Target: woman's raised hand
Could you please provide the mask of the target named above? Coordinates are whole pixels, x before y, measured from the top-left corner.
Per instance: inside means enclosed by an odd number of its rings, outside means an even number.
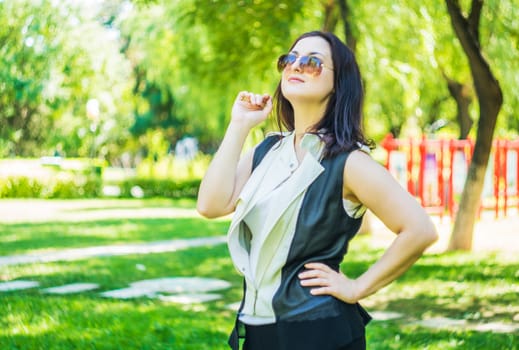
[[[272,99],[270,95],[266,94],[261,95],[252,93],[246,91],[242,91],[238,95],[232,108],[231,121],[242,123],[245,127],[251,128],[257,125],[266,119],[268,115],[272,110]]]

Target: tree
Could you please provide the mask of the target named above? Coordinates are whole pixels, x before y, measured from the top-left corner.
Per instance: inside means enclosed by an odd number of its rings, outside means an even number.
[[[125,53],[139,73],[138,78],[144,86],[152,86],[163,92],[163,98],[169,94],[174,102],[174,120],[178,129],[176,135],[188,134],[199,138],[201,149],[209,153],[216,149],[229,117],[229,109],[237,93],[245,88],[253,91],[274,92],[277,74],[275,66],[276,58],[286,49],[287,38],[291,37],[291,24],[296,15],[304,8],[301,1],[280,2],[268,1],[217,1],[189,0],[185,1],[162,1],[135,8],[130,15],[119,23],[123,36],[129,41]],[[151,103],[141,94],[147,89],[139,88],[138,107],[146,112]]]
[[[34,15],[24,4],[9,2],[0,2],[0,56],[1,60],[0,69],[0,117],[0,155],[15,154],[23,154],[28,148],[36,146],[44,137],[43,133],[51,124],[41,114],[41,105],[46,102],[44,97],[45,87],[45,82],[49,80],[51,73],[51,66],[47,63],[55,58],[60,49],[60,45],[52,40],[59,23],[58,17],[46,3],[38,10],[42,16]]]
[[[477,134],[474,152],[459,206],[448,250],[460,249],[469,251],[472,247],[472,238],[476,215],[479,208],[484,179],[492,145],[493,136],[497,119],[503,100],[502,92],[499,84],[492,72],[490,67],[482,52],[479,27],[484,0],[472,0],[469,14],[466,18],[463,14],[458,0],[446,0],[447,9],[451,20],[452,26],[463,48],[468,60],[480,109]]]
[[[129,110],[126,101],[131,98],[130,72],[128,63],[120,53],[116,32],[97,21],[95,8],[84,3],[19,0],[21,1],[0,1],[0,122],[0,155],[33,156],[49,155],[59,144],[67,156],[89,156],[93,147],[103,154],[114,153],[114,147],[127,131]],[[95,121],[87,119],[86,104],[91,99],[96,99],[100,106],[99,120]]]

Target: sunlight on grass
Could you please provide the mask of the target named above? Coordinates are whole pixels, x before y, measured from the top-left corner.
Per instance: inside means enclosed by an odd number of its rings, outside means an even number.
[[[210,221],[198,218],[152,218],[150,219],[116,219],[76,222],[72,223],[62,222],[49,223],[11,224],[0,224],[0,255],[6,255],[41,252],[57,249],[85,247],[101,245],[134,243],[176,239],[207,237],[225,235],[229,224],[227,220],[220,220]],[[5,235],[10,239],[4,240]],[[17,237],[13,241],[11,237]]]
[[[76,261],[6,266],[0,267],[0,279],[5,281],[21,279],[40,282],[39,288],[0,293],[0,349],[124,349],[224,350],[235,316],[227,305],[240,301],[243,282],[231,263],[225,244],[215,246],[193,248],[176,252],[91,258]],[[439,255],[429,254],[423,257],[404,275],[395,282],[361,302],[369,311],[399,312],[403,317],[394,320],[372,321],[367,328],[369,350],[408,349],[452,350],[467,349],[518,350],[518,334],[464,329],[435,329],[416,324],[419,320],[446,318],[474,324],[493,322],[512,325],[519,310],[517,296],[519,292],[519,258],[495,254],[458,252]],[[228,220],[212,221],[196,218],[171,218],[127,219],[115,218],[85,222],[53,222],[0,224],[0,254],[25,253],[40,249],[72,248],[88,245],[145,242],[166,239],[224,235],[228,226]],[[178,304],[147,298],[115,300],[100,296],[102,292],[126,287],[139,280],[168,277],[188,277],[192,276],[222,279],[231,283],[231,288],[219,292],[223,299],[201,304]],[[351,277],[359,276],[383,254],[383,250],[371,248],[369,236],[359,236],[351,243],[349,252],[341,267]],[[99,283],[99,289],[87,292],[61,296],[45,294],[40,289],[72,283]],[[132,205],[138,202],[111,201],[112,207]],[[92,201],[89,205],[97,210],[105,201]],[[157,205],[152,201],[142,201],[142,206]],[[21,239],[15,241],[7,239],[15,236]]]

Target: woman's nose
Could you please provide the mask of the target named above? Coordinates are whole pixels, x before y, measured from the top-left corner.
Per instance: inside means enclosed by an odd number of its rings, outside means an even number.
[[[291,70],[300,72],[301,70],[300,62],[300,58],[298,57],[291,66]]]

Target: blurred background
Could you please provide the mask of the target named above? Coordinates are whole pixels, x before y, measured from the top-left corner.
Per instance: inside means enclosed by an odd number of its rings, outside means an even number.
[[[517,200],[519,108],[519,0],[487,1],[371,1],[349,0],[292,1],[144,0],[0,0],[0,197],[73,198],[104,197],[196,196],[198,184],[224,133],[233,99],[240,90],[273,93],[279,78],[274,63],[300,33],[316,29],[334,32],[350,46],[358,58],[365,84],[365,131],[380,146],[372,155],[396,175],[401,183],[432,211],[454,215],[467,177],[474,179],[465,192],[477,194],[460,205],[473,217],[481,195],[488,198],[487,207],[506,211],[512,199]],[[253,130],[246,146],[251,147],[275,127],[271,121]],[[473,170],[468,170],[474,153]]]
[[[366,85],[365,124],[367,135],[379,143],[389,132],[395,138],[418,137],[422,135],[464,139],[475,135],[479,112],[469,64],[453,29],[444,3],[436,1],[302,1],[223,1],[189,0],[180,1],[78,0],[1,0],[0,6],[0,158],[24,159],[58,156],[68,159],[95,159],[98,166],[131,169],[125,173],[180,178],[200,175],[198,167],[193,164],[189,174],[175,168],[174,157],[204,162],[204,155],[215,151],[224,132],[232,102],[238,91],[246,90],[272,93],[279,78],[274,64],[299,34],[316,28],[332,31],[345,40],[356,53]],[[494,135],[509,139],[517,138],[519,129],[519,89],[518,6],[517,0],[487,1],[481,10],[479,40],[490,68],[500,84],[504,98]],[[252,135],[251,144],[257,142],[271,125],[266,124]],[[470,1],[462,1],[462,11],[470,11]],[[55,167],[57,159],[42,159]]]
[[[0,275],[0,349],[224,349],[243,281],[234,272],[224,242],[229,218],[211,221],[201,218],[194,209],[199,183],[225,132],[234,98],[240,90],[272,94],[279,80],[275,62],[301,33],[317,29],[334,32],[355,52],[365,84],[364,121],[365,133],[378,144],[372,154],[432,214],[441,239],[404,277],[363,302],[375,318],[368,332],[369,349],[518,349],[519,236],[519,0],[312,0],[0,0]],[[394,236],[368,213],[362,231],[341,268],[351,277],[359,275],[377,260]],[[198,294],[216,277],[231,286],[220,295],[178,295],[187,287],[163,286],[179,277],[203,277]],[[271,119],[251,132],[245,146],[250,148],[276,127]],[[138,279],[160,284],[162,288],[119,293]],[[106,293],[120,296],[109,300]]]

